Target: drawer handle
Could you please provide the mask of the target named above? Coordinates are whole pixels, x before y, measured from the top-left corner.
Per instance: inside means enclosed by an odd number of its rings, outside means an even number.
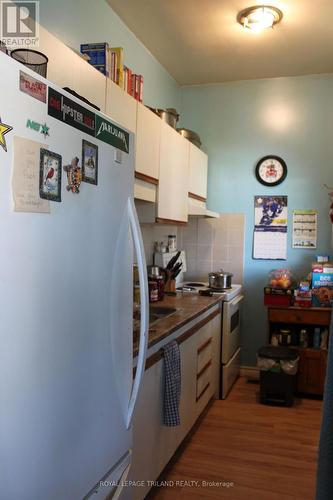
[[[197,380],[201,377],[212,364],[212,359],[210,359],[197,374]]]
[[[209,381],[207,384],[198,396],[197,395],[196,402],[198,402],[205,393],[210,386],[210,385]]]
[[[212,337],[211,337],[206,341],[198,348],[197,353],[198,355],[211,344],[212,340]]]

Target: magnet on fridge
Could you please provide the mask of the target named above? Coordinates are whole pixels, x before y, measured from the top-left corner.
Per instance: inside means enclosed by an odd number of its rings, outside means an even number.
[[[67,174],[68,184],[66,187],[67,190],[72,192],[73,193],[80,193],[79,189],[82,179],[82,170],[80,166],[79,168],[79,159],[80,158],[77,157],[73,158],[71,164],[63,167],[64,170]]]
[[[3,151],[7,152],[7,147],[6,140],[4,136],[14,128],[10,126],[9,125],[2,122],[1,117],[0,118],[0,146],[5,150]]]

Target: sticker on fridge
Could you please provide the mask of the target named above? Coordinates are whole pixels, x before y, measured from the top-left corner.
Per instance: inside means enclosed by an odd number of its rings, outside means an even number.
[[[20,90],[25,93],[34,98],[46,104],[47,85],[22,71],[20,71]]]
[[[62,163],[62,157],[58,154],[42,148],[40,151],[40,165],[39,188],[40,197],[52,201],[61,202],[61,185]]]
[[[1,117],[0,118],[0,146],[5,150],[3,151],[7,152],[7,145],[5,135],[6,134],[12,130],[14,128],[9,125],[2,122]]]
[[[93,136],[95,135],[95,114],[89,110],[55,90],[49,87],[48,94],[48,115],[81,131]]]

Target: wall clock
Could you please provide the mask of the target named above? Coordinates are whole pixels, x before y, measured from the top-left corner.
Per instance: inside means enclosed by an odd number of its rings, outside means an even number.
[[[269,155],[260,159],[257,164],[255,170],[255,174],[258,181],[262,184],[266,186],[275,186],[281,183],[286,178],[287,174],[287,166],[284,160],[278,156],[273,155]]]

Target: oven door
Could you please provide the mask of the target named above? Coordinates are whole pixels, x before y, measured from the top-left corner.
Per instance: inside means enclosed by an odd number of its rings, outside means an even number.
[[[222,332],[222,363],[227,364],[232,357],[236,351],[240,346],[240,325],[241,307],[244,296],[242,295],[238,295],[232,300],[228,302],[223,302],[223,309]]]

